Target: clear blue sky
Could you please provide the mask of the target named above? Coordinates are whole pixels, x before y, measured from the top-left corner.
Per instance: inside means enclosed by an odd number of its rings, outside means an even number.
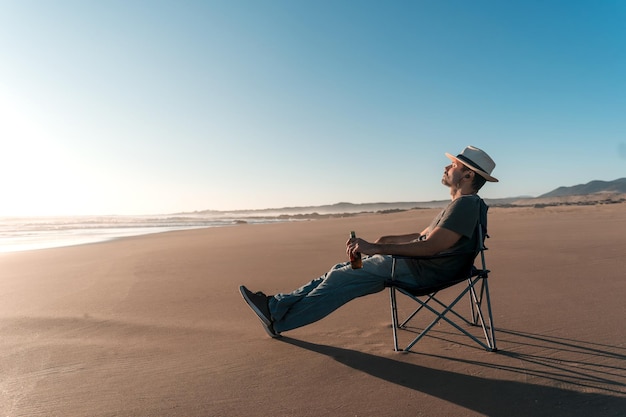
[[[147,214],[214,209],[220,210],[330,204],[337,202],[422,201],[448,199],[448,192],[440,183],[447,152],[456,154],[469,144],[485,149],[498,164],[493,173],[501,183],[486,185],[480,195],[490,198],[541,194],[560,186],[626,177],[626,2],[620,1],[304,1],[166,1],[0,0],[0,215],[69,214]]]

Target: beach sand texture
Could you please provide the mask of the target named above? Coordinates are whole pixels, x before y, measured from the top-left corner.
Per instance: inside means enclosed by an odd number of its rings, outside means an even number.
[[[284,334],[282,340],[269,339],[237,291],[240,284],[269,293],[289,291],[318,276],[345,257],[344,246],[350,229],[365,239],[423,229],[437,211],[422,210],[290,223],[239,226],[156,234],[81,246],[0,255],[0,416],[582,416],[626,416],[626,204],[605,205],[534,208],[491,208],[487,260],[499,353],[489,353],[454,332],[451,326],[441,323],[409,353],[393,352],[387,291],[353,301],[319,322]],[[402,331],[401,342],[408,342],[411,332]]]

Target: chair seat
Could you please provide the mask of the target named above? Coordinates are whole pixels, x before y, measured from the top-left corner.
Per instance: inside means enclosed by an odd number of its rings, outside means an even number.
[[[448,281],[432,286],[416,288],[405,283],[392,280],[388,280],[384,283],[386,287],[394,287],[399,288],[407,292],[416,297],[429,295],[450,287],[467,280],[467,277],[464,277],[449,281]]]
[[[472,269],[469,273],[458,276],[451,280],[442,282],[431,286],[417,288],[406,283],[395,281],[391,279],[385,281],[385,287],[394,287],[399,288],[417,297],[429,295],[455,285],[474,277],[479,276],[482,278],[486,278],[490,271],[486,269],[478,269],[472,265]]]

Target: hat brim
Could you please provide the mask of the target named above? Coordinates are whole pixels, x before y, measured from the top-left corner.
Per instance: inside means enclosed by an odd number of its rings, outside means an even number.
[[[499,182],[499,180],[485,172],[481,169],[467,162],[459,160],[458,158],[448,153],[444,154],[451,160],[462,164],[466,166],[474,171],[490,182]]]

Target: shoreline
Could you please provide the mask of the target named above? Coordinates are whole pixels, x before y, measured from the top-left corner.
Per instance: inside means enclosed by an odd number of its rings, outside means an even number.
[[[58,231],[56,235],[45,229],[38,232],[42,235],[38,238],[33,236],[34,231],[24,238],[6,238],[0,239],[0,254],[45,249],[74,246],[109,241],[127,237],[169,232],[173,231],[238,226],[249,224],[267,224],[283,222],[317,221],[331,219],[341,219],[361,216],[386,215],[423,210],[441,209],[438,207],[390,208],[374,211],[368,211],[333,213],[319,213],[315,212],[284,214],[261,216],[233,217],[229,219],[207,220],[207,225],[149,226],[138,225],[121,228],[112,226],[107,228],[77,228]],[[618,204],[626,204],[624,199],[590,199],[582,198],[536,199],[531,200],[524,204],[498,204],[489,206],[491,211],[498,209],[535,209],[598,206]],[[80,216],[76,219],[87,218],[95,218],[107,216]],[[168,214],[156,217],[170,218]],[[66,221],[73,217],[61,217]],[[131,218],[144,216],[127,216]],[[5,231],[5,236],[11,235]],[[108,216],[112,217],[125,217],[123,216]]]

